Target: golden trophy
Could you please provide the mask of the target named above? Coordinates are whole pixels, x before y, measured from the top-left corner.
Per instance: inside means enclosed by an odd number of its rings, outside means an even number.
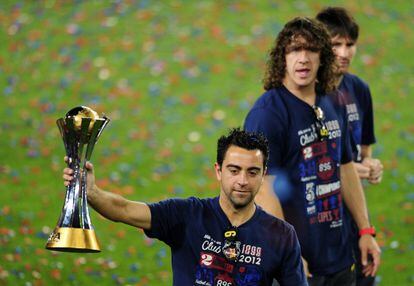
[[[65,199],[61,214],[57,225],[51,234],[46,245],[47,249],[56,251],[73,252],[100,252],[100,247],[93,228],[91,222],[88,209],[86,179],[87,173],[84,167],[86,162],[89,161],[94,147],[103,130],[110,121],[106,116],[99,117],[98,113],[86,106],[80,106],[74,108],[67,112],[66,117],[57,119],[57,124],[64,143],[65,150],[68,157],[68,167],[74,170],[73,179],[70,184],[66,189]]]

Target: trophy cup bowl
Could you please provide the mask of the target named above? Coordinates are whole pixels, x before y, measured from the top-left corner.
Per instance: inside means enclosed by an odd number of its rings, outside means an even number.
[[[66,153],[68,160],[68,167],[74,170],[73,179],[66,188],[66,194],[60,217],[56,226],[49,238],[46,245],[46,249],[57,251],[72,252],[100,252],[100,247],[93,227],[90,219],[87,202],[87,173],[85,167],[86,161],[89,161],[94,147],[103,130],[110,121],[106,116],[99,117],[98,113],[86,106],[79,106],[68,111],[64,118],[59,118],[56,122],[63,140]]]

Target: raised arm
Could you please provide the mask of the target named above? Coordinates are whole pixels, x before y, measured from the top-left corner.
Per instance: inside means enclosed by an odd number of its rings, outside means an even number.
[[[95,183],[94,169],[92,163],[88,162],[86,163],[87,175],[87,196],[89,205],[106,218],[116,222],[121,222],[136,227],[146,229],[150,229],[151,225],[151,213],[149,207],[145,203],[128,200],[120,195],[101,190]],[[71,180],[73,179],[73,170],[69,168],[65,168],[63,172],[63,177],[65,186],[69,185]]]

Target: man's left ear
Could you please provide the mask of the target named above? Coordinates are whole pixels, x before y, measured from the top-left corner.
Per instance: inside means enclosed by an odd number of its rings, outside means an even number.
[[[216,161],[215,165],[215,169],[219,172],[221,172],[221,167]]]
[[[217,163],[216,162],[214,166],[215,168],[215,172],[216,176],[219,181],[221,180],[221,166]]]

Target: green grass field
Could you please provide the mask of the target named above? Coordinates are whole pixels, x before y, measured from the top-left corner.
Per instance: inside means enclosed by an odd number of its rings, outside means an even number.
[[[47,238],[59,218],[65,192],[61,178],[64,149],[55,121],[74,106],[86,105],[106,114],[112,120],[96,145],[92,158],[101,187],[137,200],[151,202],[170,197],[211,196],[218,193],[218,187],[212,174],[217,137],[230,127],[239,126],[254,100],[262,93],[261,81],[268,49],[285,22],[296,16],[312,16],[328,2],[321,1],[150,1],[0,1],[0,281],[0,285],[172,285],[169,248],[159,242],[146,238],[142,231],[107,221],[91,210],[91,218],[103,248],[100,254],[55,253],[44,249]],[[377,285],[414,285],[414,115],[413,111],[414,63],[414,6],[412,1],[364,1],[348,0],[328,3],[346,7],[351,11],[361,26],[358,52],[352,70],[370,84],[374,101],[377,141],[374,154],[384,161],[385,175],[381,185],[367,187],[366,191],[372,222],[376,225],[383,254]]]

